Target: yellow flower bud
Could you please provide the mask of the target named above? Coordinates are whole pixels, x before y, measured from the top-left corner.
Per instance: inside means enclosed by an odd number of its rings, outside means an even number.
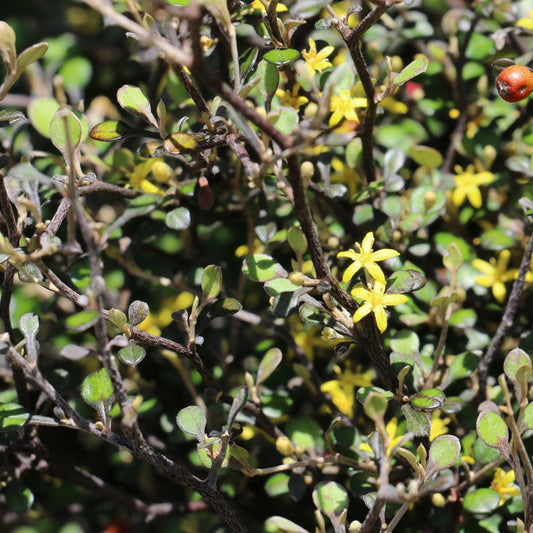
[[[438,493],[434,493],[431,497],[432,503],[437,507],[444,507],[447,503],[446,499],[442,494]]]
[[[294,447],[292,443],[289,438],[285,436],[277,437],[276,444],[276,448],[279,453],[284,456],[290,456],[294,454]]]
[[[173,170],[169,165],[162,161],[155,161],[151,169],[151,173],[155,180],[159,183],[164,183],[168,181],[173,175]]]

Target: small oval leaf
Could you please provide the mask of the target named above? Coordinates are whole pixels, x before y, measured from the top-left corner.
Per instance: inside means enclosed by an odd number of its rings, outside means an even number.
[[[82,384],[81,395],[84,401],[91,406],[97,409],[103,404],[106,404],[112,397],[114,392],[111,380],[105,368],[102,368],[101,370],[91,373],[84,379]]]
[[[491,411],[485,411],[480,413],[477,419],[476,426],[477,432],[479,436],[488,446],[500,449],[502,446],[506,446],[508,443],[508,428],[505,422],[499,414]]]
[[[410,402],[412,406],[416,409],[425,410],[433,410],[438,408],[442,406],[446,400],[446,396],[441,390],[434,388],[430,389],[426,389],[414,395],[410,398]]]
[[[441,435],[434,440],[430,446],[427,472],[435,473],[451,466],[455,463],[459,456],[461,449],[461,444],[459,439],[453,435]]]
[[[127,346],[119,350],[118,354],[121,361],[133,367],[137,366],[146,356],[146,352],[144,348],[136,343],[134,340],[130,339]]]
[[[165,216],[165,224],[171,229],[177,230],[181,230],[185,229],[189,227],[191,223],[191,215],[189,209],[183,207],[179,207],[168,212]]]
[[[263,254],[256,254],[245,259],[243,263],[243,272],[246,276],[255,281],[267,281],[281,277],[287,277],[287,271],[269,255]]]
[[[348,495],[346,490],[339,484],[332,481],[328,482],[319,482],[313,491],[313,502],[317,508],[329,517],[330,516],[339,517],[348,506]]]
[[[411,79],[422,73],[426,71],[429,62],[426,56],[420,56],[417,58],[404,68],[394,80],[394,84],[398,86],[402,85]]]
[[[297,50],[288,48],[290,49],[275,49],[268,52],[263,55],[264,60],[279,67],[290,64],[300,57],[300,52]]]
[[[96,125],[90,130],[89,135],[94,140],[105,142],[110,142],[119,140],[131,135],[135,135],[137,130],[132,129],[125,123],[121,121],[109,120]]]
[[[195,437],[199,442],[203,442],[205,434],[206,422],[206,415],[203,409],[198,406],[193,405],[184,408],[179,411],[177,415],[176,420],[179,428],[186,433]]]
[[[148,315],[149,311],[149,307],[147,303],[139,300],[134,300],[130,305],[128,309],[128,317],[130,322],[132,326],[136,326],[145,320]]]
[[[130,113],[131,113],[142,118],[155,128],[158,129],[158,122],[151,110],[151,107],[148,99],[140,88],[132,85],[123,85],[117,92],[117,100],[121,107]]]
[[[203,270],[201,281],[202,291],[205,298],[216,298],[219,294],[221,290],[222,284],[222,275],[221,268],[216,265],[209,265]]]
[[[500,496],[496,490],[488,488],[480,488],[466,494],[464,498],[463,505],[464,509],[471,513],[478,514],[487,514],[492,512],[499,506]]]

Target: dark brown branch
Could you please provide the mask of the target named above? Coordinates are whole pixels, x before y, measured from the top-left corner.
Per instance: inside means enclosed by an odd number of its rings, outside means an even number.
[[[13,293],[14,277],[16,269],[12,264],[8,264],[5,271],[1,298],[0,299],[0,318],[4,325],[5,330],[9,335],[11,342],[15,344],[14,332],[12,327],[9,307]],[[19,242],[21,231],[17,224],[13,208],[8,196],[3,173],[0,170],[0,208],[7,226],[9,243],[15,248],[19,246]],[[26,385],[23,373],[18,367],[12,365],[12,372],[18,399],[20,404],[26,408],[30,407],[29,399]]]

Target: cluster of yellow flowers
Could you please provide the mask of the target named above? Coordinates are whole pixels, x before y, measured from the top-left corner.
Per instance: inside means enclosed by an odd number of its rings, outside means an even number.
[[[353,318],[354,322],[358,322],[371,312],[374,314],[378,328],[383,334],[387,326],[387,317],[385,307],[397,305],[407,302],[407,296],[402,294],[385,294],[386,284],[385,275],[377,262],[400,255],[397,251],[390,249],[384,249],[373,252],[374,238],[373,232],[368,232],[361,243],[355,243],[357,250],[352,249],[338,253],[337,257],[348,257],[354,262],[344,271],[343,282],[348,283],[360,269],[364,268],[368,289],[359,284],[352,289],[351,293],[354,298],[363,302],[355,312]]]

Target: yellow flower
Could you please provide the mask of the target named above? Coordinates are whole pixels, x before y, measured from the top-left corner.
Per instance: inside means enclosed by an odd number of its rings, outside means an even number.
[[[291,92],[280,89],[277,89],[276,94],[282,104],[285,104],[292,107],[298,111],[300,107],[305,104],[309,101],[307,97],[303,96],[297,96],[300,88],[300,83],[295,83]]]
[[[384,332],[387,326],[387,316],[384,308],[388,306],[398,305],[404,303],[408,300],[407,296],[402,294],[384,294],[386,285],[375,280],[374,287],[369,286],[370,290],[360,286],[356,286],[351,292],[352,296],[365,302],[357,309],[353,316],[354,323],[356,323],[371,312],[373,312],[375,317],[376,323],[381,333]]]
[[[341,159],[337,157],[333,157],[331,164],[332,170],[334,170],[330,177],[330,181],[333,183],[344,183],[348,188],[350,197],[354,195],[360,182],[360,178],[357,172]]]
[[[349,257],[354,262],[345,270],[342,280],[346,284],[362,267],[370,277],[383,284],[386,282],[384,273],[375,262],[398,256],[400,252],[390,249],[384,249],[373,252],[374,237],[373,232],[369,232],[365,236],[361,244],[355,242],[355,247],[360,251],[356,252],[354,249],[337,253],[337,257]]]
[[[354,391],[354,387],[364,387],[373,385],[370,378],[366,373],[353,372],[349,369],[345,369],[343,373],[340,368],[336,365],[334,369],[338,375],[337,379],[325,382],[321,386],[321,391],[330,395],[332,401],[341,413],[353,418]]]
[[[309,38],[309,51],[303,50],[302,55],[312,75],[314,75],[316,71],[320,72],[325,69],[332,66],[331,62],[327,58],[334,50],[334,46],[326,46],[319,52],[317,52],[315,40]]]
[[[254,0],[250,5],[251,8],[255,10],[259,10],[263,13],[265,13],[266,9],[261,0]],[[281,2],[277,4],[276,11],[279,12],[283,12],[288,11],[288,8]]]
[[[343,89],[339,95],[332,95],[330,103],[330,109],[333,113],[329,121],[329,126],[331,127],[336,125],[343,119],[359,122],[359,119],[356,110],[358,108],[363,108],[367,107],[367,99],[360,97],[352,97],[350,91],[347,89]]]
[[[456,206],[460,206],[467,197],[472,206],[477,209],[481,207],[482,203],[481,193],[479,187],[486,184],[491,183],[495,179],[494,174],[488,171],[475,172],[473,165],[469,165],[464,171],[458,164],[455,168],[457,174],[454,179],[456,188],[453,192],[452,198],[453,202]]]
[[[403,437],[403,435],[396,436],[398,425],[398,419],[394,416],[387,424],[385,429],[388,436],[388,444],[386,452],[387,457],[390,457],[390,454],[393,448],[400,442]],[[366,443],[364,443],[359,446],[360,450],[368,452],[373,453],[372,448]]]
[[[430,434],[429,438],[430,442],[439,436],[444,435],[448,433],[448,429],[447,427],[451,420],[447,417],[443,419],[440,418],[440,411],[436,410],[432,415],[431,424]]]
[[[519,19],[516,23],[517,26],[519,26],[523,27],[527,29],[533,29],[533,11],[529,11],[528,14],[529,14],[529,18],[523,18]]]
[[[500,499],[499,506],[503,505],[506,501],[509,498],[520,495],[520,491],[518,487],[514,482],[515,478],[515,473],[512,469],[507,472],[500,468],[496,468],[493,480],[490,487],[500,495]]]
[[[501,303],[505,299],[506,293],[505,283],[516,278],[517,270],[507,270],[511,254],[509,250],[502,250],[499,255],[498,259],[491,258],[489,262],[479,259],[474,259],[471,264],[483,274],[475,277],[475,282],[487,288],[492,288],[492,292],[496,300]]]

